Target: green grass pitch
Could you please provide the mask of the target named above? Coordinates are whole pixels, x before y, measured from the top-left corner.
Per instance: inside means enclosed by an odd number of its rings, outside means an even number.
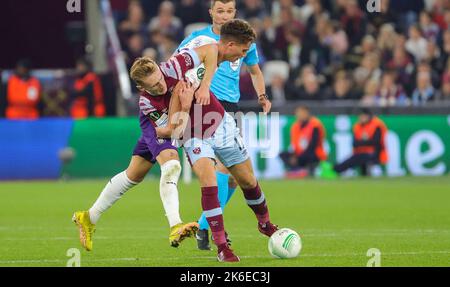
[[[390,179],[343,179],[331,181],[309,180],[298,180],[262,181],[261,185],[267,197],[272,221],[278,225],[296,230],[302,237],[303,248],[298,258],[285,260],[275,259],[269,255],[267,247],[268,239],[257,232],[255,216],[245,204],[242,193],[238,190],[225,210],[225,226],[232,240],[232,247],[241,258],[241,262],[231,266],[365,266],[369,259],[366,252],[372,247],[381,251],[381,266],[450,266],[450,177],[424,178],[407,177]],[[81,251],[81,266],[230,266],[216,261],[216,251],[201,251],[196,249],[195,239],[186,240],[178,249],[168,246],[168,228],[159,196],[157,180],[147,180],[131,190],[99,220],[94,238],[94,250],[88,253],[80,248],[76,226],[70,221],[73,211],[87,209],[94,202],[107,180],[75,181],[63,182],[12,182],[0,183],[0,266],[67,266],[67,249],[79,247]],[[180,184],[180,207],[183,220],[188,221],[197,220],[200,210],[200,194],[198,182],[188,185]]]

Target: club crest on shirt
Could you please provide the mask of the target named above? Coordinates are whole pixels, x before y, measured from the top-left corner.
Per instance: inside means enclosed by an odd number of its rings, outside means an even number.
[[[205,72],[205,68],[200,67],[199,69],[198,67],[197,74],[198,79],[202,80],[204,76]]]
[[[240,59],[237,60],[233,62],[230,62],[230,68],[235,71],[239,68],[240,64]]]
[[[193,149],[193,153],[198,155],[199,154],[201,153],[201,149],[202,148],[198,147]]]

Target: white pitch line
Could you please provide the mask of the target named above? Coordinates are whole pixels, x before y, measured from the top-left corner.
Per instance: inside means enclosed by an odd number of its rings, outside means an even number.
[[[394,236],[417,235],[429,235],[435,236],[440,234],[445,235],[450,232],[450,230],[418,230],[406,232],[402,231],[392,232],[356,232],[351,234],[353,238],[356,236],[363,237],[384,236],[390,237]],[[13,237],[1,238],[0,240],[11,241],[60,241],[78,239],[78,237],[74,235],[73,237],[66,237],[62,236],[58,237],[45,237],[33,238]],[[144,236],[102,236],[100,235],[95,237],[96,240],[138,240],[157,239],[165,237],[165,235],[157,236],[152,235]],[[332,233],[300,233],[301,238],[318,237],[328,238],[335,237],[344,237],[350,235],[347,233],[341,233],[336,232]],[[237,234],[231,237],[233,238],[254,238],[259,236],[263,238],[263,236],[257,233],[251,234],[242,235]]]
[[[188,257],[175,257],[157,258],[159,259],[151,258],[114,258],[94,259],[90,259],[84,260],[87,262],[103,262],[126,261],[159,261],[163,260],[168,261],[179,261],[187,259],[216,259],[216,256],[190,256]],[[48,263],[67,262],[67,260],[61,259],[38,259],[34,260],[0,260],[0,264],[32,263]],[[445,250],[443,251],[402,252],[388,252],[390,253],[383,252],[381,256],[404,255],[416,255],[439,254],[450,254],[450,250]],[[301,254],[298,258],[307,257],[366,257],[364,253],[345,253],[341,254]],[[249,259],[274,259],[269,256],[240,256],[240,258]]]

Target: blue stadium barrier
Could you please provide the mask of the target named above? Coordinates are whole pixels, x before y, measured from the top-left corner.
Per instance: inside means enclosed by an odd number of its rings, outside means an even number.
[[[0,180],[39,179],[57,179],[60,175],[62,165],[57,153],[68,144],[73,125],[73,120],[68,118],[46,118],[37,120],[0,120]]]

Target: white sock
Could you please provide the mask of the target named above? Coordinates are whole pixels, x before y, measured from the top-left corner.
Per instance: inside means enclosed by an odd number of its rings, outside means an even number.
[[[161,166],[160,193],[161,198],[170,227],[171,227],[182,222],[180,217],[179,210],[179,204],[177,184],[181,171],[181,166],[179,160],[169,160]]]
[[[138,183],[130,180],[127,176],[125,170],[112,178],[107,184],[96,201],[93,205],[89,210],[89,214],[91,223],[96,224],[102,213],[111,207],[115,202],[121,198],[123,194]]]

